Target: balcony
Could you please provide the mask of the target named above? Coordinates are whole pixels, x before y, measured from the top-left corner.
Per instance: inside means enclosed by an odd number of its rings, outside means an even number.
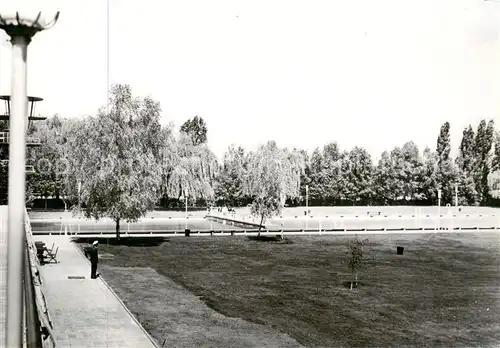
[[[26,164],[25,169],[26,174],[28,174],[35,173],[35,169],[33,165],[27,165]],[[9,161],[10,160],[0,160],[0,166],[3,167],[8,167]]]
[[[39,138],[27,136],[26,139],[26,145],[29,147],[41,146],[41,141]],[[8,145],[10,142],[10,132],[0,132],[0,146],[3,145]]]
[[[44,116],[28,116],[28,120],[30,121],[34,121],[45,120],[48,118]],[[6,121],[10,120],[10,115],[8,114],[0,114],[0,120],[4,120]]]
[[[28,119],[28,123],[31,124],[32,121],[43,120],[47,119],[47,117],[39,116],[35,116],[36,105],[37,106],[39,102],[43,101],[43,98],[31,96],[28,96],[27,100],[28,104],[28,109],[29,115],[27,115]],[[0,120],[4,120],[9,121],[11,112],[11,99],[10,95],[0,95],[0,101],[4,101],[5,106],[4,111],[0,116]]]

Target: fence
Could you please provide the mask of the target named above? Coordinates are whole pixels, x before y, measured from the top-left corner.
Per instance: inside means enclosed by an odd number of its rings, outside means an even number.
[[[478,227],[462,228],[458,227],[450,228],[443,227],[439,228],[410,228],[350,229],[326,229],[322,230],[314,229],[262,229],[259,233],[259,229],[240,229],[236,230],[228,229],[202,230],[190,230],[187,232],[184,230],[143,231],[120,232],[120,238],[135,237],[171,237],[194,236],[255,236],[259,235],[268,236],[276,236],[325,235],[342,235],[365,234],[380,234],[423,233],[469,233],[489,231],[498,232],[500,228],[495,226],[491,227]],[[116,234],[114,231],[95,232],[95,231],[80,232],[68,233],[67,235],[77,238],[115,238]],[[37,235],[65,235],[66,233],[46,231],[37,233]]]

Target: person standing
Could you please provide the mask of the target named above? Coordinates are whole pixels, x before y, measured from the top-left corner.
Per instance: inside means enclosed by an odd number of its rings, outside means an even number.
[[[90,258],[91,264],[91,279],[96,279],[98,276],[97,272],[98,256],[98,241],[94,241],[92,244],[91,248],[89,248],[87,252]]]

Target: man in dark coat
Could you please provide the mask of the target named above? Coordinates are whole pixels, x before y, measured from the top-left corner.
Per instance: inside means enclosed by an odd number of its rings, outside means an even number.
[[[91,279],[96,279],[98,276],[97,272],[98,256],[98,241],[94,241],[89,249],[87,249],[87,254],[89,255],[91,263]]]

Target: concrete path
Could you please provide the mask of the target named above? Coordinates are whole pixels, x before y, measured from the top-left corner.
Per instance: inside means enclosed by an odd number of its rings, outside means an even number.
[[[34,239],[46,242],[49,248],[54,242],[59,248],[57,255],[58,264],[46,264],[41,267],[42,284],[45,294],[49,311],[54,327],[53,333],[57,346],[86,348],[117,347],[129,348],[144,347],[156,347],[154,341],[145,331],[102,279],[90,279],[90,264],[68,237],[62,236],[34,236]],[[82,276],[86,279],[68,279],[69,276]]]

